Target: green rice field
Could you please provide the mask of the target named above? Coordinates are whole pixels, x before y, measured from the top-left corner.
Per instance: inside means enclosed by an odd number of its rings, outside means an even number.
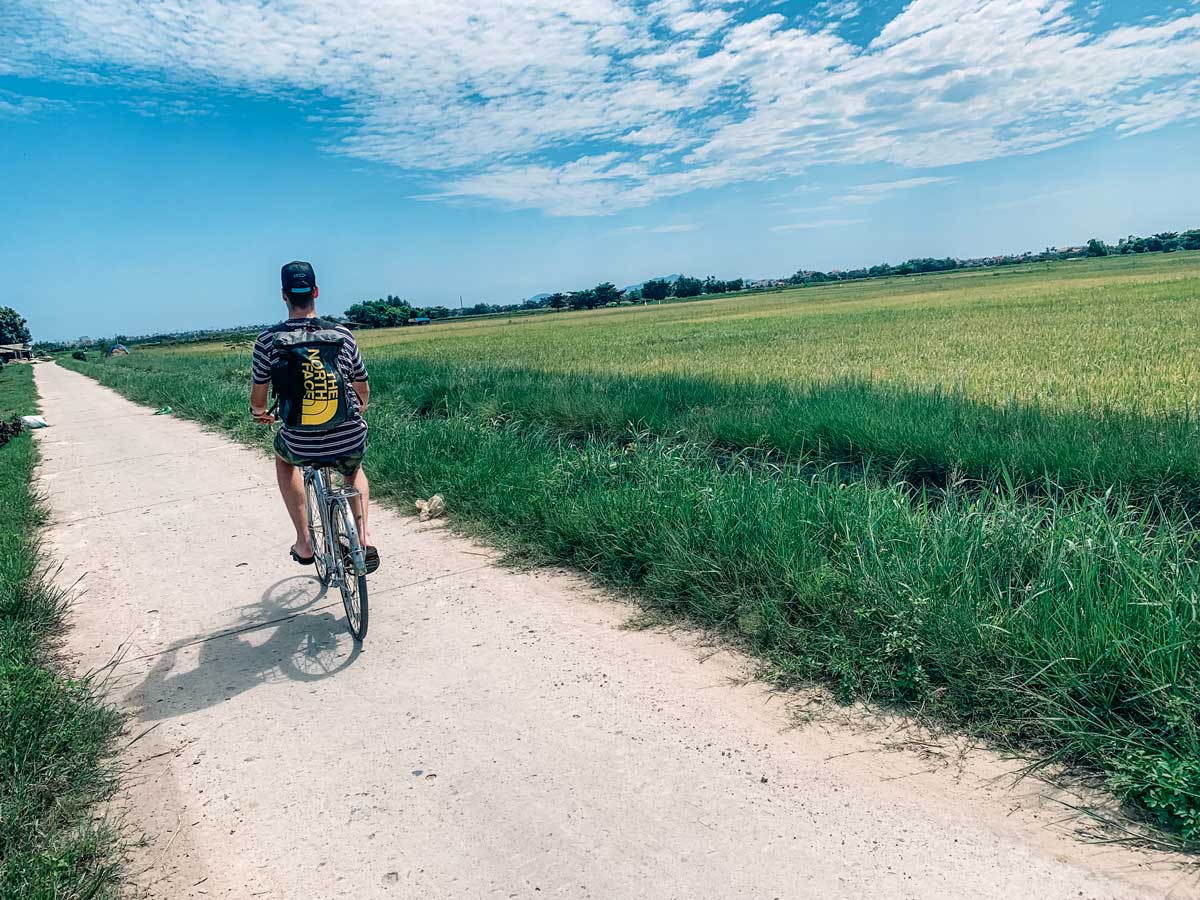
[[[1200,472],[1195,404],[1200,380],[1200,253],[1181,252],[875,280],[695,302],[459,322],[359,334],[372,379],[370,472],[374,495],[403,503],[440,491],[455,522],[530,560],[571,564],[638,595],[649,608],[718,629],[759,654],[779,681],[829,683],[841,697],[889,704],[1103,778],[1137,818],[1184,845],[1200,846],[1200,540]],[[249,344],[145,348],[119,360],[61,361],[146,404],[161,405],[265,448],[267,437],[248,421]]]
[[[729,299],[527,317],[485,319],[420,328],[363,332],[362,343],[379,357],[419,359],[444,363],[487,363],[547,372],[629,376],[667,375],[708,377],[724,382],[777,382],[793,385],[848,377],[923,389],[963,390],[974,399],[1000,403],[1013,399],[1067,408],[1111,406],[1145,412],[1176,411],[1199,395],[1200,371],[1193,363],[1200,351],[1200,308],[1196,304],[1200,256],[1195,252],[1139,257],[1121,257],[852,282]]]

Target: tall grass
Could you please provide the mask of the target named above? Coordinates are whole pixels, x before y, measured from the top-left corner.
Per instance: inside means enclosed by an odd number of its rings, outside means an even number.
[[[719,452],[754,451],[769,460],[844,467],[847,479],[871,470],[916,484],[945,487],[957,480],[987,483],[1011,478],[1037,490],[1049,480],[1061,488],[1103,492],[1115,487],[1143,501],[1200,507],[1200,422],[1190,414],[1144,416],[1122,409],[1063,410],[1013,401],[1000,405],[975,401],[960,392],[874,384],[860,379],[801,385],[730,383],[674,376],[628,377],[548,373],[478,364],[450,366],[419,360],[386,360],[373,368],[377,385],[406,412],[422,416],[478,415],[485,418],[543,426],[567,437],[590,436],[629,441],[647,433],[662,439],[700,444]]]
[[[1144,504],[1200,510],[1200,420],[1187,411],[1149,416],[1118,408],[1068,410],[1013,401],[1000,405],[973,400],[962,392],[875,384],[861,379],[799,385],[735,382],[667,375],[641,377],[547,372],[480,363],[441,363],[421,358],[370,358],[372,383],[380,404],[397,413],[430,418],[468,416],[540,427],[570,439],[594,438],[626,442],[652,438],[707,447],[716,454],[752,452],[766,462],[840,467],[843,479],[872,477],[942,488],[956,482],[977,487],[1009,479],[1031,492],[1078,489],[1101,495],[1113,488]],[[205,398],[214,416],[240,415],[241,392],[249,371],[244,353],[170,355],[162,352],[142,354],[104,368],[101,378],[121,390],[134,390],[144,402],[174,405],[175,394],[197,384],[192,369],[199,366],[220,375],[205,380]]]
[[[1001,460],[987,489],[964,490],[953,478],[937,489],[893,481],[884,470],[856,480],[786,459],[764,463],[761,454],[737,451],[716,454],[692,432],[620,434],[598,427],[571,433],[547,414],[510,415],[487,402],[488,392],[420,410],[408,399],[425,389],[376,376],[369,465],[375,495],[403,500],[441,491],[457,520],[534,559],[571,563],[612,584],[634,588],[653,606],[735,634],[772,663],[782,678],[825,680],[843,696],[905,705],[1010,746],[1037,748],[1052,757],[1098,770],[1133,807],[1191,843],[1200,844],[1200,654],[1196,599],[1200,594],[1197,533],[1186,509],[1154,509],[1121,486],[1104,492],[1058,484],[1032,494],[1005,477]],[[161,355],[72,365],[140,401],[161,404],[249,441],[266,442],[245,416],[246,362],[217,355]],[[661,382],[641,383],[654,404]]]
[[[92,821],[95,806],[110,795],[115,785],[108,759],[121,724],[116,714],[102,702],[90,680],[65,677],[54,658],[55,639],[62,627],[66,598],[51,585],[37,536],[44,517],[30,482],[37,451],[27,431],[0,449],[0,623],[0,899],[13,900],[36,898],[95,898],[116,896],[119,880],[117,837],[105,823]],[[0,418],[33,412],[35,399],[31,367],[13,365],[0,370]]]

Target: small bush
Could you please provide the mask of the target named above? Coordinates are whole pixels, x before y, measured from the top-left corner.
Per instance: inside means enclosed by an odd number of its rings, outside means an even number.
[[[1180,833],[1187,840],[1200,842],[1200,760],[1182,758],[1166,753],[1153,754],[1140,750],[1115,756],[1112,762],[1114,773],[1109,779],[1109,785],[1119,796],[1137,801],[1146,808],[1163,828]]]
[[[6,421],[0,420],[0,447],[7,445],[11,440],[19,435],[23,430],[23,424],[19,415],[14,415],[10,420]]]

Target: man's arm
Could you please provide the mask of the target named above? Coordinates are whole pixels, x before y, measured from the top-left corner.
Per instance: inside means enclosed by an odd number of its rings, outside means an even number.
[[[263,333],[255,342],[252,357],[252,376],[253,384],[250,395],[250,410],[254,419],[261,424],[273,424],[274,417],[267,414],[271,364],[269,344],[263,339],[269,336]]]
[[[274,416],[267,416],[269,384],[256,384],[252,386],[250,397],[250,407],[251,413],[255,420],[263,424],[272,424]]]
[[[350,365],[348,375],[348,379],[359,400],[360,413],[366,411],[369,403],[370,390],[367,370],[363,361],[356,342],[352,334],[346,330],[350,351]]]
[[[350,384],[359,399],[360,414],[365,412],[368,406],[370,393],[369,381],[355,381]]]

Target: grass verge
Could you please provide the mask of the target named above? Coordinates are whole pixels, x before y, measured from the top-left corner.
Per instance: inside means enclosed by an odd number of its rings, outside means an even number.
[[[378,383],[371,416],[373,494],[401,500],[440,491],[457,521],[532,559],[573,564],[614,585],[636,589],[649,605],[734,634],[772,663],[781,678],[830,682],[843,698],[892,703],[1016,748],[1098,772],[1135,812],[1173,834],[1183,847],[1200,848],[1200,616],[1200,537],[1187,510],[1150,512],[1121,487],[1100,494],[1067,484],[1031,497],[1000,470],[988,490],[962,490],[955,482],[919,489],[885,476],[853,480],[786,461],[766,466],[752,454],[722,454],[683,435],[627,441],[596,430],[573,435],[539,421],[497,415],[482,403],[449,405],[437,416],[412,409],[400,391]],[[162,404],[243,439],[264,443],[245,415],[246,381],[214,357],[200,363],[194,355],[170,372],[123,362],[70,364],[142,402]]]
[[[768,461],[842,468],[844,477],[859,480],[868,472],[884,473],[886,479],[939,488],[962,482],[988,484],[1011,479],[1036,492],[1047,483],[1101,494],[1113,487],[1142,502],[1200,509],[1200,460],[1194,450],[1200,440],[1200,423],[1190,414],[1146,416],[1116,408],[1068,411],[1012,401],[999,405],[978,402],[954,391],[916,389],[852,379],[795,386],[768,382],[732,383],[674,376],[626,377],[549,373],[484,365],[440,365],[406,358],[402,364],[373,365],[376,385],[413,414],[432,417],[470,415],[543,427],[568,437],[635,442],[646,436],[704,446],[721,453],[751,451]]]
[[[94,683],[64,676],[53,658],[55,639],[62,626],[67,599],[51,585],[38,537],[45,515],[30,484],[37,451],[27,430],[0,449],[0,586],[0,899],[15,900],[116,897],[119,885],[118,842],[114,829],[93,817],[96,805],[111,795],[116,783],[109,759],[121,725],[118,715],[100,699]],[[30,365],[0,368],[0,419],[32,412],[36,400]]]

